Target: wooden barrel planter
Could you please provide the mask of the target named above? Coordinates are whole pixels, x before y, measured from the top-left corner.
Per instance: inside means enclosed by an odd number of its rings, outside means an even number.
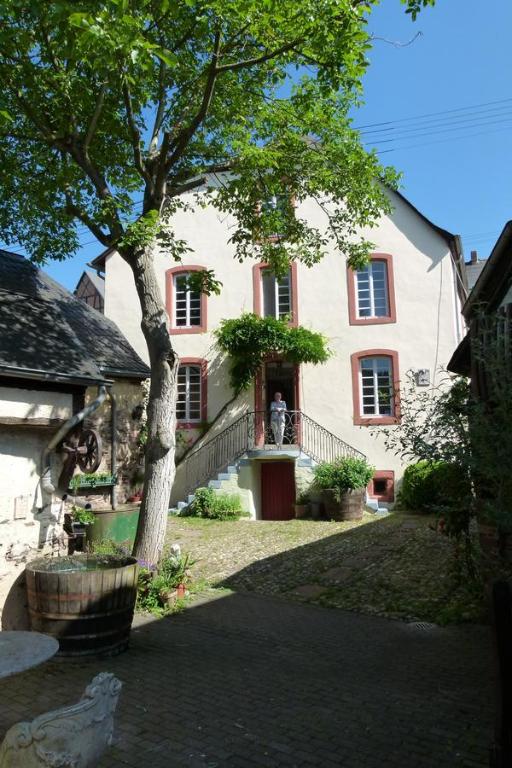
[[[364,489],[351,490],[341,494],[341,500],[337,501],[334,491],[329,489],[323,489],[322,496],[325,512],[327,519],[338,521],[350,521],[359,520],[363,518],[364,496],[365,492]]]
[[[125,650],[128,645],[137,592],[138,564],[133,557],[89,556],[74,556],[36,560],[26,565],[26,576],[28,603],[32,630],[54,636],[59,642],[59,655],[78,656],[100,654],[114,654]]]

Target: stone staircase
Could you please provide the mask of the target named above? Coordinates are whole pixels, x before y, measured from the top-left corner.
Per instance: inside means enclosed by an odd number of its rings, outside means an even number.
[[[220,493],[236,494],[240,496],[244,510],[251,515],[253,509],[249,491],[240,485],[239,479],[244,467],[249,467],[256,451],[248,451],[232,464],[224,468],[205,484],[206,486]],[[295,461],[295,480],[298,488],[309,488],[314,476],[313,469],[319,463],[302,450],[293,452],[285,450],[277,452],[271,448],[267,452],[272,456],[294,455]],[[366,502],[367,511],[380,515],[388,514],[388,506],[377,500],[367,497]],[[179,515],[190,506],[195,497],[195,493],[190,493],[186,500],[178,501],[176,505],[168,510],[170,515]]]

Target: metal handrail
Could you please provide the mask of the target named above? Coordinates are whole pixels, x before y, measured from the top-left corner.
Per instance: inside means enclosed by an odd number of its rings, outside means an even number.
[[[256,449],[271,449],[275,444],[269,412],[261,411],[250,411],[245,413],[214,437],[188,454],[184,461],[186,494],[193,491],[248,451]],[[300,410],[284,412],[283,446],[294,447],[307,454],[317,462],[332,461],[340,457],[350,457],[365,458],[364,454],[357,450],[322,426]]]

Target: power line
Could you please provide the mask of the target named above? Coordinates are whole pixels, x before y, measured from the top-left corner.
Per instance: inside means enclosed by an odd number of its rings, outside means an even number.
[[[461,116],[454,118],[450,118],[439,121],[418,122],[417,124],[404,127],[400,126],[383,129],[378,131],[360,132],[361,137],[370,137],[370,141],[374,137],[369,135],[377,134],[374,140],[381,141],[381,136],[384,138],[389,135],[397,134],[405,134],[421,130],[429,130],[436,131],[448,126],[458,125],[463,128],[464,124],[470,125],[479,121],[490,121],[496,118],[504,118],[512,114],[512,105],[505,108],[501,108],[488,114],[484,111],[477,113],[473,113],[475,116]]]
[[[430,113],[392,120],[358,126],[355,127],[355,130],[361,130],[381,126],[389,125],[432,117],[466,111],[469,109],[474,109],[480,107],[491,106],[497,104],[507,103],[512,101],[512,96],[506,99],[470,105],[466,107],[462,107]]]
[[[419,144],[407,145],[382,150],[376,149],[376,153],[380,155],[392,152],[403,151],[410,149],[419,148],[435,144],[457,141],[467,138],[471,138],[498,132],[506,131],[510,131],[512,127],[502,127],[470,134],[464,134],[459,136],[449,137],[443,139],[439,139],[428,142],[423,142]]]
[[[378,145],[387,144],[394,142],[433,136],[465,130],[471,130],[475,128],[502,124],[503,123],[510,123],[512,120],[512,114],[511,116],[500,120],[474,124],[466,126],[460,126],[440,129],[435,131],[430,131],[422,133],[415,133],[414,135],[408,136],[400,135],[392,138],[377,140],[372,142],[368,141],[363,142],[366,144]],[[462,137],[466,134],[460,134]]]

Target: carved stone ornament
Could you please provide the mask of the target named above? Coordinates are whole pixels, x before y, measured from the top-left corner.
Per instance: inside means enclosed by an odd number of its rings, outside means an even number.
[[[44,714],[29,722],[18,723],[9,729],[0,748],[0,768],[92,768],[97,765],[106,747],[111,744],[113,731],[113,717],[122,685],[112,674],[103,672],[97,675],[87,687],[81,699],[77,704]]]

